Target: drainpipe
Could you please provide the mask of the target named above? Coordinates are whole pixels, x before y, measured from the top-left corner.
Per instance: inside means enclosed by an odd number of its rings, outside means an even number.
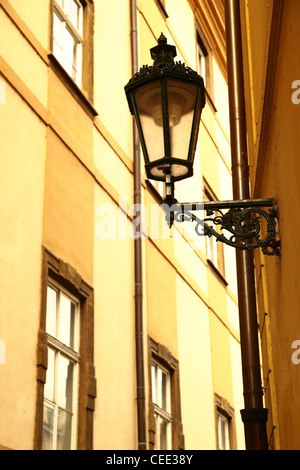
[[[263,397],[260,366],[256,301],[253,254],[251,250],[236,250],[240,329],[244,398],[245,409],[241,411],[242,419],[244,423],[246,450],[268,450],[266,425],[268,410],[263,407]],[[225,14],[228,80],[230,117],[230,128],[232,161],[233,199],[250,199],[247,149],[246,126],[242,53],[241,36],[240,11],[239,0],[225,0]]]
[[[136,365],[137,408],[138,446],[138,450],[147,450],[146,427],[145,383],[144,366],[144,350],[143,327],[143,289],[142,266],[142,240],[141,235],[134,239],[134,274],[135,296],[135,319]],[[134,201],[135,207],[141,207],[141,177],[140,154],[140,146],[138,134],[135,122],[133,122],[133,166],[134,188]],[[138,56],[137,19],[137,7],[136,0],[130,0],[131,41],[132,77],[138,70]]]

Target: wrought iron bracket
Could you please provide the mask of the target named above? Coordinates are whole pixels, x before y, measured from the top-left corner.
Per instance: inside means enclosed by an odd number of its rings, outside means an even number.
[[[269,255],[280,255],[280,239],[278,229],[278,209],[276,200],[272,198],[266,199],[259,199],[228,201],[208,201],[197,203],[178,203],[171,195],[167,195],[164,201],[164,208],[166,212],[166,219],[170,227],[176,222],[184,222],[189,221],[195,223],[195,231],[197,235],[210,237],[214,236],[217,240],[235,248],[243,250],[248,250],[257,248],[261,248],[264,254]],[[204,216],[200,217],[194,213],[200,211],[204,212]]]

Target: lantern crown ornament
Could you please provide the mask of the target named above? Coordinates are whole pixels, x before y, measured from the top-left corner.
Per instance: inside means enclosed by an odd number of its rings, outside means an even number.
[[[203,80],[197,72],[188,67],[184,63],[173,61],[177,54],[175,46],[167,44],[167,39],[162,33],[158,40],[158,44],[150,50],[153,66],[145,65],[133,76],[125,87],[125,91],[131,114],[135,116],[137,126],[145,161],[145,166],[147,177],[154,180],[167,181],[173,183],[193,175],[193,164],[202,110],[205,104],[205,93]]]

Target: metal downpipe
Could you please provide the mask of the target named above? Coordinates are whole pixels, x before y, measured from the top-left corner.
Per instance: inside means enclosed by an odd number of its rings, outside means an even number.
[[[135,296],[135,332],[136,354],[136,378],[137,400],[137,414],[138,450],[147,450],[146,427],[145,381],[144,362],[144,342],[143,319],[143,285],[142,262],[142,240],[141,235],[134,238],[134,274]],[[140,146],[138,134],[135,122],[133,122],[133,158],[134,198],[135,207],[141,207],[141,175],[140,152]],[[137,5],[136,0],[130,0],[131,41],[131,57],[132,77],[138,70],[138,50],[137,27]]]
[[[244,423],[246,450],[268,450],[266,425],[268,410],[263,407],[263,394],[261,380],[256,303],[253,254],[251,250],[236,250],[240,329],[243,380],[244,396],[244,403],[245,409],[240,411]],[[230,129],[232,161],[233,199],[250,199],[246,128],[246,123],[241,33],[240,12],[239,0],[225,0],[226,45],[227,49],[227,61],[230,119]]]

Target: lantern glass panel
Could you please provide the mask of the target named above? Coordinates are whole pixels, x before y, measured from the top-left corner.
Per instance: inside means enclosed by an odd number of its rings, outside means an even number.
[[[163,129],[162,106],[161,86],[160,81],[156,81],[138,88],[135,92],[135,99],[143,132],[145,142],[147,149],[148,157],[150,162],[157,160],[164,157],[164,136]]]
[[[168,96],[169,121],[170,123],[170,134],[171,156],[177,159],[188,160],[189,156],[189,148],[193,123],[194,111],[196,100],[198,87],[191,83],[180,82],[176,80],[167,80]],[[175,176],[180,176],[188,171],[185,166],[178,165],[174,165],[172,169],[172,174]]]

